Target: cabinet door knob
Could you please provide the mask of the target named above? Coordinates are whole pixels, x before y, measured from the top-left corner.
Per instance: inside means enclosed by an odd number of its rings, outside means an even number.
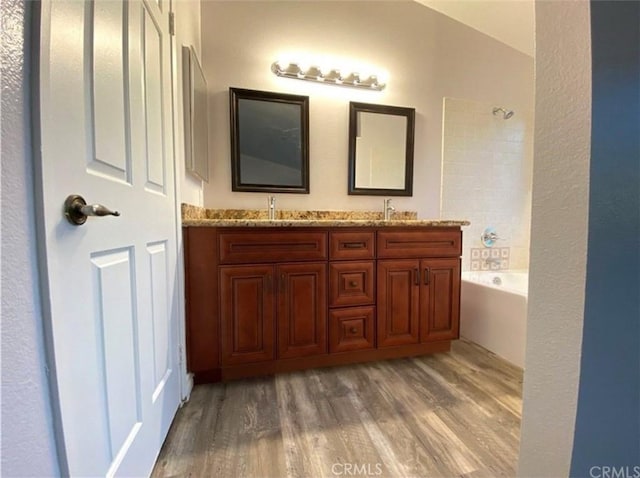
[[[351,327],[349,330],[350,333],[355,334],[357,332],[357,328],[355,327]]]
[[[424,285],[429,285],[430,277],[430,268],[425,268],[423,272],[424,274]]]
[[[416,285],[420,285],[420,277],[419,270],[418,268],[414,268],[414,284]]]
[[[350,287],[355,287],[359,284],[355,281],[350,281],[349,284]]]

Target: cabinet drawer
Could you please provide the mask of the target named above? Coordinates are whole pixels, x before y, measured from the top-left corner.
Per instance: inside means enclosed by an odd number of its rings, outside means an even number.
[[[442,230],[420,231],[378,231],[377,241],[378,255],[379,258],[409,258],[432,257],[457,257],[461,256],[462,234],[460,230]]]
[[[375,256],[375,240],[374,232],[331,232],[330,237],[330,260],[350,260],[373,259]]]
[[[330,342],[329,347],[331,353],[374,348],[374,339],[375,307],[370,306],[368,307],[359,307],[343,309],[335,309],[330,312]]]
[[[375,293],[374,289],[375,279],[375,270],[373,261],[364,261],[362,262],[332,262],[330,265],[330,307],[337,307],[359,305],[368,305],[375,303]]]
[[[218,249],[220,264],[259,263],[288,262],[327,259],[327,232],[281,231],[263,231],[257,230],[246,232],[224,232],[219,235]]]

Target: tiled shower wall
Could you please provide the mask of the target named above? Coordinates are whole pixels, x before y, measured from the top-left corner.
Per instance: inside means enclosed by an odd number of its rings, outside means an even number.
[[[463,248],[462,269],[466,271],[472,268],[471,248],[484,248],[479,238],[486,227],[493,227],[500,238],[493,248],[508,248],[508,269],[528,269],[531,210],[531,196],[533,145],[533,116],[531,112],[514,110],[514,115],[505,121],[502,114],[492,115],[493,107],[502,106],[509,110],[509,105],[499,105],[460,99],[444,98],[443,156],[441,206],[441,218],[469,219],[471,226],[463,228]],[[496,269],[488,264],[474,257],[474,269]]]

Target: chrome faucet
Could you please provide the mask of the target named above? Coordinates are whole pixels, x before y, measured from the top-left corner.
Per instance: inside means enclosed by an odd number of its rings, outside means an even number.
[[[268,196],[268,219],[271,220],[275,220],[276,218],[276,198],[273,196]]]
[[[395,207],[391,205],[392,198],[389,198],[384,200],[384,220],[390,220],[391,216],[391,214],[395,211]]]

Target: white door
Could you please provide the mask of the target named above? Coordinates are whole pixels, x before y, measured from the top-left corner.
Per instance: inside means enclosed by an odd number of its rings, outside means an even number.
[[[42,194],[41,243],[44,248],[43,275],[52,359],[60,436],[63,452],[63,473],[75,476],[148,476],[179,404],[177,321],[180,306],[176,289],[177,233],[172,146],[168,1],[63,0],[41,3],[40,52],[38,77],[40,142],[39,176]],[[70,194],[82,195],[88,204],[99,203],[122,214],[118,217],[91,217],[81,226],[71,225],[63,215],[63,201]]]

